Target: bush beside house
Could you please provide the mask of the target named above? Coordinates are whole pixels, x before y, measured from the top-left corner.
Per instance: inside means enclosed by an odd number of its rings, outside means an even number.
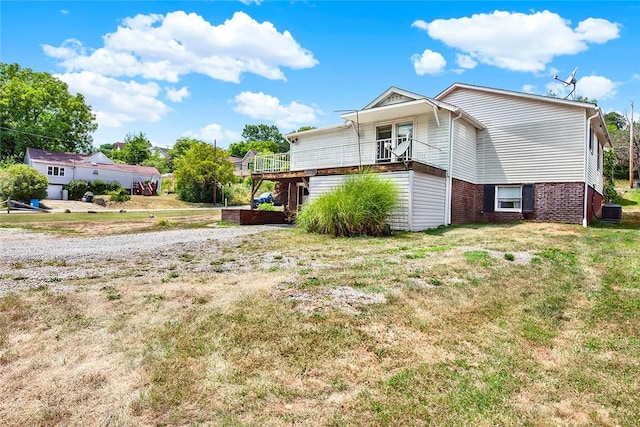
[[[32,199],[44,199],[47,195],[48,180],[43,174],[39,173],[36,169],[25,164],[14,164],[4,169],[0,170],[0,198],[3,200],[10,198],[14,200],[26,202]]]

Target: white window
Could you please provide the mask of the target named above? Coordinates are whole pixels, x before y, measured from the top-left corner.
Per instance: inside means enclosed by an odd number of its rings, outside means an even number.
[[[522,186],[496,186],[495,199],[495,211],[516,212],[520,212],[522,205]]]
[[[47,173],[47,175],[52,176],[64,176],[65,172],[65,171],[64,167],[50,166],[48,166]]]

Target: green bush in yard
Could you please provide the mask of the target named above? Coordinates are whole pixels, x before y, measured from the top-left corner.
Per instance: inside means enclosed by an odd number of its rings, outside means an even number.
[[[347,177],[343,183],[332,191],[322,195],[303,208],[296,218],[298,226],[309,232],[339,236],[358,236],[363,235],[380,236],[385,234],[388,217],[391,212],[398,203],[398,191],[396,185],[392,182],[372,173],[367,172]]]
[[[68,183],[65,187],[68,191],[68,196],[69,200],[78,200],[82,198],[85,193],[89,190],[89,182],[82,180],[74,180]]]
[[[131,198],[126,189],[121,187],[116,191],[112,191],[110,194],[110,201],[122,202],[130,200]]]
[[[3,200],[10,198],[14,200],[27,202],[31,199],[45,199],[47,195],[48,181],[46,176],[38,172],[36,169],[25,164],[14,164],[0,170],[0,198]]]

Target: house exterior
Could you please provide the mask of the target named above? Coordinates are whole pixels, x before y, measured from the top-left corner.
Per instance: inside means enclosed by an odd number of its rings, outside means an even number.
[[[134,165],[116,164],[101,152],[93,154],[62,153],[33,148],[28,148],[25,155],[24,163],[33,167],[47,177],[49,183],[47,193],[47,199],[63,199],[63,186],[74,180],[82,180],[90,182],[98,179],[108,183],[117,182],[123,187],[130,191],[139,183],[152,182],[157,183],[157,192],[159,192],[161,183],[160,174],[156,168]]]
[[[249,177],[251,174],[251,164],[254,158],[257,154],[257,152],[253,150],[249,150],[243,157],[229,156],[229,160],[230,159],[234,165],[234,175],[243,179]]]
[[[360,110],[341,115],[343,124],[286,135],[292,147],[289,153],[269,156],[257,156],[254,160],[254,182],[266,179],[278,181],[286,197],[282,197],[291,210],[334,188],[349,174],[365,168],[395,182],[399,188],[400,205],[389,218],[392,229],[417,231],[442,225],[482,222],[527,220],[587,224],[601,209],[603,189],[603,148],[611,144],[601,109],[593,104],[457,83],[432,98],[394,87],[390,88]]]

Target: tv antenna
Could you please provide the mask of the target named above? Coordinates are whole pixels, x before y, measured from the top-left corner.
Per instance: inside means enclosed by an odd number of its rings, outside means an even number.
[[[558,79],[558,75],[554,76],[554,79],[559,81],[563,83],[565,87],[569,87],[567,86],[572,85],[572,89],[568,95],[564,98],[567,99],[570,95],[572,98],[572,100],[575,100],[575,96],[576,86],[577,81],[575,77],[576,73],[577,73],[578,67],[576,67],[570,74],[566,80],[563,80],[559,78]]]

